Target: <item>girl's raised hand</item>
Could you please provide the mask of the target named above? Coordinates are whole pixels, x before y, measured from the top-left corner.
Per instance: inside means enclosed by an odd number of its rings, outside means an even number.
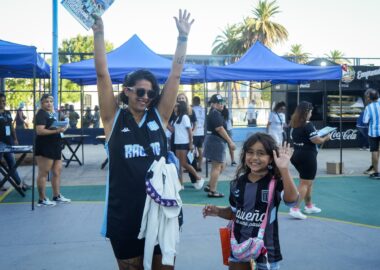
[[[187,37],[190,31],[191,25],[193,24],[194,20],[193,18],[190,22],[190,13],[188,13],[186,9],[182,12],[182,11],[180,8],[178,18],[176,17],[174,17],[179,34],[179,36]]]
[[[203,217],[205,218],[207,216],[218,216],[219,210],[216,206],[212,205],[205,205],[205,206],[202,211]]]
[[[278,169],[287,169],[289,165],[290,161],[290,159],[293,153],[293,149],[291,148],[289,143],[287,143],[282,146],[280,146],[278,152],[278,156],[276,151],[273,151],[274,161]]]

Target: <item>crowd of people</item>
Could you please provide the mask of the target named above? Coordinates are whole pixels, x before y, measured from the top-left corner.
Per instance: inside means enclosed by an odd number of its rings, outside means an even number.
[[[69,123],[69,127],[74,129],[79,128],[78,126],[78,122],[81,118],[79,114],[75,111],[74,105],[70,104],[66,104],[61,106],[58,112],[58,117],[60,121],[68,121]],[[85,128],[99,128],[100,124],[100,115],[99,106],[95,104],[93,111],[93,113],[90,107],[86,107],[84,111],[84,113],[82,117],[82,127]]]

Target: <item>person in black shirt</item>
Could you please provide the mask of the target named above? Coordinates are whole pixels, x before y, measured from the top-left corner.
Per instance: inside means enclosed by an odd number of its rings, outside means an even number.
[[[129,108],[119,108],[114,97],[111,78],[108,69],[105,49],[103,20],[95,15],[95,23],[93,27],[95,54],[95,64],[97,75],[97,84],[101,117],[106,138],[106,147],[109,159],[109,174],[107,188],[106,207],[102,230],[102,234],[110,239],[112,247],[120,269],[143,269],[143,260],[145,239],[137,239],[139,232],[146,198],[145,183],[146,172],[154,160],[158,160],[161,156],[165,156],[165,135],[163,130],[167,125],[175,104],[186,53],[188,35],[193,21],[187,11],[180,10],[179,15],[175,20],[179,34],[171,71],[161,94],[158,83],[154,75],[146,70],[137,70],[125,76],[122,95],[126,97],[125,101]],[[162,265],[162,257],[160,249],[157,244],[153,258],[153,269],[174,269],[174,266]],[[151,147],[147,149],[140,144],[141,139],[148,141]],[[137,138],[137,131],[142,134],[145,138]]]
[[[317,167],[317,144],[322,144],[330,139],[330,135],[323,137],[319,137],[313,124],[309,121],[311,117],[313,108],[311,103],[302,100],[296,108],[291,118],[290,124],[291,128],[290,136],[293,142],[294,148],[294,153],[291,159],[291,161],[299,173],[300,182],[299,183],[298,190],[300,194],[300,198],[296,206],[290,209],[289,215],[297,219],[306,219],[307,216],[300,212],[300,205],[304,199],[305,201],[305,205],[304,212],[307,214],[320,213],[321,209],[315,206],[312,202],[312,189],[313,181],[316,175]]]
[[[258,270],[279,269],[279,263],[282,259],[279,240],[278,209],[282,198],[287,206],[292,206],[296,204],[298,197],[298,191],[289,170],[290,160],[293,152],[289,144],[279,147],[276,142],[270,135],[263,133],[255,133],[244,142],[240,157],[240,163],[237,170],[235,178],[230,185],[229,207],[217,207],[213,205],[206,205],[203,210],[203,216],[217,216],[234,222],[234,228],[233,233],[239,244],[247,240],[258,236],[259,229],[264,219],[268,205],[268,198],[269,184],[272,178],[276,179],[272,202],[269,207],[268,218],[265,228],[264,240],[264,244],[268,252],[267,255],[270,268],[267,268],[266,259],[264,255],[260,255],[256,260],[256,266]],[[229,269],[250,269],[250,260],[252,257],[242,261],[236,258],[231,254],[229,260]]]
[[[0,142],[7,145],[14,145],[12,144],[19,145],[17,138],[15,130],[12,124],[12,120],[11,111],[5,110],[6,104],[6,96],[2,93],[0,93]],[[12,169],[16,163],[15,158],[13,153],[0,153],[0,161],[4,157],[9,169]],[[17,169],[12,176],[17,185],[25,191],[31,187],[22,181],[17,171]]]
[[[207,159],[211,160],[212,164],[211,173],[209,183],[204,190],[208,193],[208,197],[213,198],[217,198],[224,197],[224,195],[216,190],[218,178],[223,170],[226,157],[225,149],[226,147],[226,141],[230,148],[234,150],[237,148],[234,143],[228,134],[226,130],[227,130],[226,123],[221,113],[223,109],[224,104],[224,100],[220,94],[214,94],[210,99],[209,103],[211,106],[210,110],[207,116],[207,135],[205,139],[203,156]]]
[[[62,164],[61,157],[62,146],[61,135],[66,129],[66,127],[58,128],[51,128],[53,122],[57,120],[54,114],[53,101],[53,97],[49,94],[43,94],[40,100],[41,107],[38,111],[35,118],[36,132],[35,155],[37,160],[38,170],[37,183],[39,198],[37,206],[54,206],[58,203],[68,203],[72,201],[64,196],[60,193],[60,180]],[[48,175],[51,170],[52,172],[52,177],[51,181],[53,193],[53,198],[51,202],[46,196],[46,183]]]

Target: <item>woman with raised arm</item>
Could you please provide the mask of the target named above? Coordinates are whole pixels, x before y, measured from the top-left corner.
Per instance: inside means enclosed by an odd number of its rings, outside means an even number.
[[[174,107],[179,86],[180,78],[185,59],[188,35],[192,24],[194,20],[190,20],[190,12],[180,10],[178,18],[174,17],[179,34],[171,71],[161,93],[156,79],[152,73],[146,70],[138,70],[126,75],[123,85],[124,102],[128,105],[127,109],[120,109],[114,96],[110,75],[108,71],[104,40],[104,29],[102,19],[97,16],[93,27],[95,52],[95,64],[97,75],[97,84],[101,117],[106,137],[106,148],[109,160],[109,167],[104,220],[102,230],[102,234],[110,239],[112,247],[120,269],[143,269],[144,241],[137,238],[140,228],[146,196],[145,185],[146,172],[154,160],[166,155],[164,131]],[[170,263],[162,262],[160,246],[156,245],[151,269],[175,269]],[[139,143],[141,139],[149,143],[150,147],[145,147]]]

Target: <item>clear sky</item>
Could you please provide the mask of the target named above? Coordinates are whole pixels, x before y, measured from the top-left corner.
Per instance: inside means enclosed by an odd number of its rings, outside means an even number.
[[[115,47],[120,46],[135,33],[154,51],[161,54],[173,54],[175,48],[177,33],[173,17],[177,14],[179,8],[187,8],[195,19],[189,40],[188,54],[210,54],[215,37],[229,24],[241,22],[244,17],[250,15],[253,8],[257,4],[258,0],[116,0],[103,17],[107,40],[113,43]],[[331,50],[336,49],[341,51],[348,57],[380,57],[380,29],[378,20],[380,7],[380,0],[277,0],[281,13],[274,17],[274,21],[285,26],[289,33],[289,40],[279,46],[273,48],[274,52],[281,55],[289,51],[290,45],[298,43],[302,44],[304,51],[308,52],[315,56],[322,56]],[[40,52],[52,52],[52,0],[0,0],[0,39],[18,43],[36,46]],[[86,31],[59,3],[59,45],[63,39],[74,37],[78,34],[91,35],[91,31]]]

